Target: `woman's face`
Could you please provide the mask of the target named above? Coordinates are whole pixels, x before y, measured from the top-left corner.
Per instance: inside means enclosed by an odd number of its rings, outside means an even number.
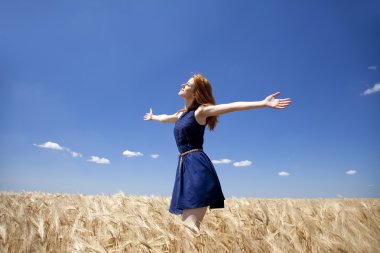
[[[193,97],[193,90],[194,82],[193,78],[190,78],[187,82],[181,85],[181,89],[178,94],[180,96],[185,99],[189,99]]]

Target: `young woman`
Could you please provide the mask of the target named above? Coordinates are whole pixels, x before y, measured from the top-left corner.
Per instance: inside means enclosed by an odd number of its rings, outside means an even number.
[[[174,130],[174,134],[177,146],[180,153],[170,207],[169,211],[174,214],[182,214],[182,219],[186,225],[198,229],[208,207],[211,209],[224,207],[224,197],[216,171],[211,161],[202,149],[204,132],[206,124],[212,132],[217,124],[219,115],[236,111],[267,107],[279,109],[283,109],[291,103],[291,99],[287,98],[283,99],[276,99],[280,92],[270,95],[261,101],[245,102],[236,102],[216,105],[215,100],[212,94],[212,88],[208,80],[202,74],[194,74],[186,83],[182,84],[178,95],[184,99],[185,104],[184,108],[171,115],[162,114],[160,115],[154,115],[152,109],[144,116],[144,120],[154,120],[162,122],[170,122],[175,123]]]

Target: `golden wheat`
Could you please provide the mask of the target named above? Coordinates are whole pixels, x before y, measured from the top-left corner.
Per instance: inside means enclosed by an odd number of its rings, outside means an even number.
[[[199,234],[190,235],[185,232],[180,216],[173,215],[168,212],[170,198],[151,196],[128,196],[121,192],[114,195],[85,195],[56,194],[37,192],[0,192],[0,252],[7,252],[275,252],[353,252],[357,253],[380,252],[380,199],[272,199],[230,198],[225,201],[225,208],[209,210],[202,223]]]

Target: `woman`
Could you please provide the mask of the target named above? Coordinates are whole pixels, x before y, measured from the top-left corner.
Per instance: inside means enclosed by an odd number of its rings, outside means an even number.
[[[238,102],[216,105],[215,100],[212,94],[212,88],[208,80],[202,74],[195,74],[185,83],[181,85],[181,89],[178,94],[184,99],[185,104],[185,108],[171,115],[162,114],[160,115],[154,115],[152,109],[144,116],[144,120],[154,120],[162,122],[170,122],[175,123],[174,134],[177,146],[180,153],[169,212],[176,214],[182,214],[182,219],[186,225],[188,225],[199,230],[200,224],[206,212],[208,205],[211,209],[224,207],[224,197],[216,171],[210,159],[202,150],[204,131],[207,124],[211,132],[214,129],[218,121],[218,116],[227,113],[236,111],[267,107],[279,109],[283,109],[288,106],[291,102],[290,98],[282,99],[276,99],[280,92],[270,95],[261,101],[245,102]]]

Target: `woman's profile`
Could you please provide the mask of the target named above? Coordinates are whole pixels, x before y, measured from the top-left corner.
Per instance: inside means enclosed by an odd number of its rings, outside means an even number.
[[[182,219],[186,225],[198,230],[208,207],[211,209],[216,208],[223,208],[225,199],[221,187],[216,171],[210,159],[203,150],[203,139],[206,125],[212,132],[218,122],[218,116],[231,112],[266,107],[278,109],[285,109],[291,102],[291,98],[279,99],[275,98],[281,94],[278,92],[270,95],[261,101],[243,102],[236,102],[216,105],[212,92],[212,88],[208,80],[202,74],[194,74],[186,83],[182,84],[178,95],[184,99],[185,104],[184,108],[171,115],[164,114],[158,115],[153,114],[152,109],[144,116],[144,120],[154,120],[162,122],[170,122],[175,123],[174,130],[175,139],[179,152],[179,158],[169,211],[174,214],[182,214]]]

